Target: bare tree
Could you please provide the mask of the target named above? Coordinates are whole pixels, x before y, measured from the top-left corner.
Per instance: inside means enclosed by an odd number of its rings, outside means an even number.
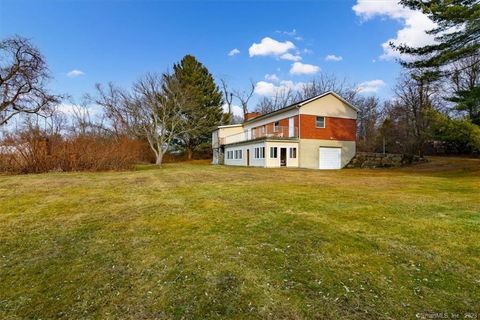
[[[248,89],[243,91],[234,90],[233,92],[233,96],[234,96],[239,100],[242,107],[243,111],[244,114],[248,113],[248,103],[252,96],[253,96],[255,89],[255,83],[252,81],[250,81],[250,85]]]
[[[29,40],[21,37],[16,36],[0,41],[0,125],[7,123],[11,118],[20,113],[35,114],[59,102],[59,97],[54,95],[50,94],[46,88],[46,83],[49,78],[48,69],[44,58],[37,48],[32,45]]]
[[[428,129],[431,121],[430,112],[435,109],[439,109],[439,97],[438,82],[417,73],[413,72],[412,73],[404,74],[400,79],[395,89],[395,98],[393,102],[387,105],[387,117],[392,126],[397,127],[396,134],[398,144],[403,145],[403,152],[412,154],[423,155],[426,141],[428,138]]]
[[[346,79],[341,79],[337,78],[334,74],[327,74],[323,73],[315,78],[309,81],[298,90],[297,95],[295,99],[298,101],[305,100],[324,93],[328,91],[333,91],[337,93],[350,102],[354,100],[358,93],[358,92],[353,86],[348,83]]]
[[[256,107],[255,111],[264,114],[275,111],[279,109],[283,108],[295,102],[295,94],[293,90],[288,88],[284,90],[277,90],[275,94],[271,97],[265,97],[259,101]]]
[[[480,54],[476,54],[458,61],[453,64],[453,67],[451,79],[451,83],[454,91],[470,90],[480,85]]]
[[[233,103],[233,92],[230,92],[228,88],[228,85],[225,79],[221,78],[223,79],[220,79],[221,83],[223,96],[228,108],[228,117],[229,115],[228,123],[231,124],[233,120],[233,113],[232,109]]]
[[[135,124],[133,115],[127,107],[131,97],[127,94],[128,93],[110,82],[105,88],[100,84],[95,84],[96,92],[96,96],[87,96],[86,100],[92,103],[94,103],[102,107],[106,117],[110,122],[108,127],[116,137],[133,134],[139,131],[134,129]]]
[[[188,119],[182,116],[183,107],[188,104],[189,99],[188,92],[183,91],[177,79],[170,75],[148,74],[133,84],[133,89],[131,93],[125,91],[110,84],[107,91],[103,90],[101,86],[97,86],[98,96],[96,102],[105,108],[106,114],[124,128],[134,135],[144,137],[147,141],[156,158],[156,164],[161,165],[164,155],[170,148],[177,137],[197,128],[184,125]]]
[[[358,149],[364,151],[375,151],[377,134],[378,134],[378,126],[381,112],[380,107],[380,102],[378,98],[374,96],[366,97],[362,97],[360,96],[355,99],[355,105],[358,111],[357,114],[357,137]]]

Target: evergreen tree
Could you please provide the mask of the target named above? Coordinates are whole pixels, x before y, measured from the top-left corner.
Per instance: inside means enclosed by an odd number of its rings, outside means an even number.
[[[480,85],[469,90],[465,90],[457,91],[454,97],[449,98],[448,100],[457,104],[456,109],[460,111],[466,111],[469,117],[473,124],[480,126]]]
[[[215,126],[226,123],[228,119],[228,115],[224,114],[222,107],[223,102],[222,95],[212,76],[206,67],[201,63],[192,55],[186,55],[182,60],[173,67],[174,71],[173,76],[178,80],[183,91],[187,94],[189,98],[186,106],[184,106],[182,116],[186,118],[185,126],[191,126],[193,130],[184,130],[185,133],[179,137],[179,142],[186,149],[188,156],[188,160],[192,158],[193,151],[201,144],[208,141],[211,137],[211,131]]]
[[[476,0],[400,0],[401,4],[414,10],[420,10],[425,14],[439,26],[427,32],[434,35],[437,43],[420,47],[410,47],[405,45],[393,46],[402,53],[411,55],[418,59],[409,62],[403,61],[402,64],[409,68],[428,68],[437,71],[446,66],[463,58],[470,57],[479,53],[480,45],[480,3]],[[443,69],[438,75],[443,75],[447,69]]]

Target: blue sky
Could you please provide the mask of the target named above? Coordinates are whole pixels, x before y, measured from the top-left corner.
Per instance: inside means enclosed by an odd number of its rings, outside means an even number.
[[[294,88],[300,83],[305,82],[321,72],[331,73],[363,87],[364,94],[375,93],[384,98],[388,98],[400,70],[394,54],[384,44],[390,40],[412,39],[416,44],[425,42],[421,33],[429,22],[389,0],[321,1],[207,1],[96,1],[92,0],[62,1],[0,1],[0,38],[15,34],[30,38],[46,56],[53,78],[50,86],[57,92],[68,93],[77,98],[88,92],[93,92],[94,84],[111,81],[122,86],[127,86],[147,71],[165,71],[186,54],[193,54],[206,66],[216,78],[225,77],[232,87],[241,89],[247,86],[250,79],[259,84],[255,99],[285,86]],[[237,49],[240,53],[228,55],[232,49]],[[294,71],[292,58],[298,60]],[[327,55],[334,55],[333,60],[327,61]]]

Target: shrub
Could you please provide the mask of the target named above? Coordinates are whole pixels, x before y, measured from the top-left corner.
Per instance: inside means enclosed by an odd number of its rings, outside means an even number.
[[[125,137],[118,138],[93,135],[82,135],[71,137],[62,137],[58,135],[45,136],[40,131],[26,131],[6,140],[0,150],[0,171],[18,173],[36,173],[52,171],[87,171],[120,170],[129,169],[136,163],[148,160],[145,142]]]

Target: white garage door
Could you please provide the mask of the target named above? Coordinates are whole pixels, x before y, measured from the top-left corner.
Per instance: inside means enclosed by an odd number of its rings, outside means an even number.
[[[319,168],[322,169],[340,169],[341,167],[341,148],[320,147],[319,156]]]

